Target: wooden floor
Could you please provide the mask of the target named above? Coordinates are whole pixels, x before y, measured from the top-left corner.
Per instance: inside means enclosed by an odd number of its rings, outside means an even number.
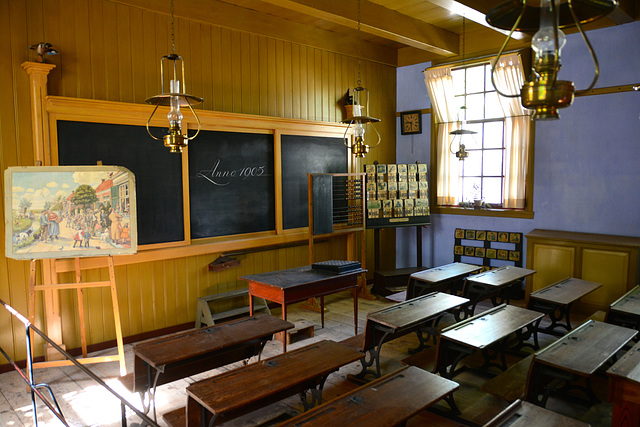
[[[76,367],[38,369],[34,375],[38,383],[49,383],[70,426],[120,426],[121,411],[118,401]],[[456,421],[448,421],[441,417],[449,414],[447,404],[438,404],[429,412],[423,412],[409,421],[408,426],[443,425],[482,425],[509,403],[483,390],[492,376],[482,375],[470,369],[453,378],[462,385],[454,395],[462,414]],[[353,304],[350,294],[345,293],[326,297],[325,329],[320,328],[320,314],[301,308],[299,303],[289,307],[289,321],[305,320],[317,324],[314,337],[294,340],[288,349],[304,346],[316,340],[330,339],[339,341],[353,336]],[[0,374],[0,426],[34,426],[30,396],[24,383],[16,372]],[[594,389],[603,402],[590,408],[569,400],[552,397],[546,407],[595,426],[607,426],[611,424],[611,405],[606,402],[607,385],[605,376],[596,380]],[[239,363],[158,387],[156,402],[159,425],[166,425],[160,415],[186,404],[185,388],[190,383],[239,366]],[[273,425],[302,410],[302,405],[298,396],[294,396],[265,409],[225,424],[231,426]],[[404,366],[402,360],[409,356],[408,349],[416,347],[419,341],[414,333],[383,345],[381,367],[384,374]],[[323,399],[327,401],[357,387],[346,375],[359,373],[361,365],[357,362],[346,366],[330,376],[324,388]],[[116,391],[140,409],[140,396],[129,393],[118,380],[119,370],[117,363],[104,363],[89,366],[91,370]],[[363,331],[367,313],[395,303],[379,296],[376,300],[359,299],[359,331]],[[44,405],[38,405],[38,421],[40,426],[57,426],[61,425]],[[282,353],[282,344],[278,341],[270,341],[265,347],[263,358]],[[130,346],[126,346],[127,369],[131,372],[133,361]],[[453,316],[446,314],[439,326],[444,327],[454,323]],[[138,426],[138,418],[128,413],[128,426]],[[541,346],[553,342],[553,337],[541,334]],[[515,365],[522,357],[508,356],[509,366]],[[427,358],[422,361],[424,368],[429,369],[434,361]],[[583,320],[579,316],[571,321],[576,325]],[[471,358],[466,363],[470,366],[479,361]],[[490,306],[478,306],[477,313]],[[273,310],[271,314],[280,315],[279,310]],[[106,351],[99,354],[111,354],[115,351]]]

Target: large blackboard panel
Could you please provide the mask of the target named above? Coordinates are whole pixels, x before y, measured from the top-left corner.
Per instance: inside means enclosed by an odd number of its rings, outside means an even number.
[[[189,147],[189,172],[191,231],[192,239],[275,230],[274,142],[273,135],[229,132],[201,131],[199,136]]]
[[[347,149],[342,138],[283,135],[281,139],[282,154],[283,224],[284,229],[300,228],[308,226],[308,173],[348,173]]]
[[[105,165],[115,165],[127,167],[135,175],[136,181],[138,243],[142,245],[178,241],[184,240],[184,224],[182,178],[181,156],[170,153],[163,143],[152,139],[144,126],[138,126],[68,121],[58,120],[57,124],[59,165],[95,165],[99,160]],[[155,133],[162,133],[157,128]]]

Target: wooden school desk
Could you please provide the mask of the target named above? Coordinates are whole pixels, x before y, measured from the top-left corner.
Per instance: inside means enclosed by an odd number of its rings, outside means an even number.
[[[551,393],[561,385],[565,384],[584,393],[590,404],[598,401],[591,387],[590,377],[610,359],[628,342],[639,332],[619,326],[600,322],[592,320],[588,320],[545,348],[537,352],[534,356],[528,377],[525,394],[525,400],[544,407]],[[580,380],[584,380],[584,386],[579,385]]]
[[[436,290],[441,291],[448,289],[453,294],[457,294],[457,283],[470,274],[482,270],[481,266],[474,265],[458,262],[449,264],[414,273],[410,275],[407,291],[407,299],[414,298],[422,293]]]
[[[588,294],[603,286],[601,284],[575,278],[568,278],[541,289],[530,294],[527,306],[530,310],[540,311],[550,316],[552,324],[543,329],[539,329],[537,324],[538,330],[553,335],[563,335],[555,330],[556,327],[564,328],[567,332],[572,329],[570,318],[570,310],[573,303]],[[564,319],[564,323],[560,323]]]
[[[417,333],[420,344],[418,348],[412,351],[416,352],[422,349],[431,337],[435,339],[437,323],[446,312],[458,307],[468,301],[466,298],[439,292],[433,292],[368,314],[365,327],[362,348],[366,355],[362,360],[362,370],[356,377],[363,378],[368,374],[372,374],[377,377],[381,377],[380,364],[380,352],[384,343],[413,332]],[[375,363],[376,371],[368,369]]]
[[[304,301],[310,298],[320,297],[322,327],[324,327],[324,296],[346,290],[352,290],[354,309],[354,320],[355,334],[358,334],[357,302],[357,296],[358,276],[367,271],[363,269],[359,269],[345,273],[339,274],[313,269],[309,266],[238,277],[249,282],[250,311],[253,315],[253,296],[279,303],[282,308],[282,319],[287,320],[287,304]],[[283,342],[283,348],[286,352],[286,338]]]
[[[628,327],[638,330],[640,330],[640,286],[636,286],[620,298],[611,304],[607,313],[606,322]]]
[[[406,421],[418,413],[434,404],[441,399],[451,395],[460,385],[454,382],[415,367],[405,367],[397,371],[386,375],[356,389],[351,392],[288,420],[278,427],[290,427],[299,426],[312,427],[339,426],[343,427],[350,426],[385,427],[404,425]]]
[[[479,350],[482,351],[485,362],[479,369],[487,369],[495,366],[504,372],[507,368],[505,357],[509,338],[515,333],[518,343],[514,348],[519,348],[525,346],[524,340],[533,334],[535,341],[533,347],[537,347],[537,341],[533,324],[545,314],[514,306],[503,304],[441,330],[434,371],[446,378],[452,379],[457,373],[455,369],[461,360]],[[499,356],[501,359],[500,364],[492,362]]]
[[[528,276],[533,274],[537,271],[533,270],[511,266],[504,266],[475,275],[469,276],[465,279],[465,283],[463,296],[470,299],[470,303],[465,307],[466,316],[473,316],[477,303],[490,298],[494,304],[497,305],[497,298],[500,294],[504,290]],[[508,302],[508,298],[504,298],[505,302]]]
[[[482,427],[580,427],[589,427],[589,424],[568,417],[527,402],[518,399]]]
[[[609,399],[613,404],[612,425],[622,427],[640,425],[640,343],[637,343],[634,347],[627,352],[610,368],[606,371],[609,378]]]
[[[322,389],[327,376],[345,365],[355,361],[362,357],[361,353],[341,344],[331,341],[321,341],[316,343],[223,373],[190,385],[186,390],[188,398],[186,411],[187,427],[214,425],[234,418],[296,394],[301,393],[303,406],[307,409],[322,403]],[[307,399],[306,390],[310,390],[310,399]]]
[[[155,392],[157,386],[238,361],[260,355],[265,343],[273,338],[273,334],[293,328],[295,325],[270,315],[260,314],[255,316],[241,319],[205,328],[186,331],[146,341],[133,345],[132,350],[134,356],[133,391],[141,393],[145,414],[153,406],[155,415]]]

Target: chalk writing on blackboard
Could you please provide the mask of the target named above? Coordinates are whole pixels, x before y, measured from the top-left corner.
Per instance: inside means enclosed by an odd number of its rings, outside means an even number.
[[[221,160],[217,159],[213,164],[212,168],[207,170],[201,170],[195,174],[197,178],[202,178],[209,181],[211,184],[219,186],[226,186],[232,181],[238,179],[244,181],[252,177],[271,176],[267,173],[266,175],[267,165],[251,166],[246,166],[239,168],[225,169],[221,164]]]

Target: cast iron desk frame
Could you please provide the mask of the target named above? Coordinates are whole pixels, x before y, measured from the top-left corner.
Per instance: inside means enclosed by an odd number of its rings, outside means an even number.
[[[329,375],[343,366],[356,361],[361,357],[361,352],[330,340],[324,340],[303,347],[202,380],[192,384],[186,390],[188,399],[186,413],[187,427],[211,427],[219,421],[225,422],[251,411],[258,409],[298,393],[305,411],[322,403],[322,393],[324,384]],[[222,393],[215,388],[222,388]]]
[[[466,277],[463,296],[471,300],[465,308],[465,316],[473,316],[477,305],[481,301],[490,299],[495,307],[500,303],[509,303],[509,297],[504,295],[503,291],[520,282],[526,277],[535,273],[536,271],[519,267],[511,266],[504,266],[478,274]]]
[[[545,328],[539,328],[540,321],[536,326],[537,331],[546,333],[552,335],[561,336],[564,334],[554,330],[557,328],[564,328],[567,332],[572,329],[570,318],[570,311],[573,303],[588,294],[600,288],[602,284],[597,283],[574,278],[567,278],[531,293],[528,300],[527,308],[533,310],[542,312],[550,316],[552,324]],[[561,323],[564,318],[565,323]]]
[[[134,356],[133,391],[139,392],[145,415],[152,407],[156,419],[155,397],[157,386],[198,373],[242,360],[246,363],[253,355],[259,358],[266,342],[273,338],[273,334],[294,328],[293,324],[265,314],[258,315],[200,329],[194,329],[142,342],[134,345],[132,349]],[[238,333],[242,329],[242,334]]]
[[[431,339],[435,342],[437,334],[436,328],[441,318],[447,313],[469,301],[465,298],[440,292],[432,292],[368,314],[365,329],[363,348],[365,355],[361,360],[362,370],[356,377],[362,379],[369,374],[381,377],[380,360],[381,349],[384,343],[413,332],[417,334],[419,341],[418,348],[408,350],[412,353],[418,352],[426,347],[426,343]],[[375,363],[375,370],[369,369]]]
[[[388,427],[393,426],[404,426],[407,420],[429,407],[441,399],[451,397],[459,387],[457,383],[440,377],[416,367],[407,366],[368,383],[346,394],[293,418],[282,424],[278,427],[291,427],[304,425],[305,427],[346,426]]]
[[[414,273],[410,275],[407,291],[407,299],[413,298],[420,295],[425,292],[449,290],[450,294],[457,294],[458,287],[457,284],[461,282],[467,276],[482,269],[484,267],[460,262],[456,262]]]
[[[634,330],[615,325],[592,320],[588,320],[545,348],[535,353],[528,377],[524,399],[539,406],[545,407],[548,399],[551,394],[562,386],[563,393],[575,388],[585,394],[588,403],[592,404],[598,402],[591,386],[591,377],[635,336],[639,332]],[[577,384],[582,378],[584,382],[584,387]]]
[[[367,271],[360,269],[340,274],[336,274],[324,271],[311,269],[311,266],[301,267],[238,277],[249,282],[250,314],[254,313],[253,297],[259,297],[280,304],[282,308],[282,319],[287,320],[287,304],[305,301],[310,298],[320,297],[321,325],[324,329],[324,296],[346,290],[351,290],[353,298],[354,310],[354,321],[355,335],[358,335],[358,277]],[[283,339],[283,351],[286,351],[286,339]]]
[[[519,350],[525,347],[539,348],[534,325],[545,314],[506,304],[502,304],[498,306],[441,330],[434,372],[446,378],[451,379],[461,371],[456,369],[458,364],[466,357],[479,350],[483,353],[484,363],[479,369],[485,371],[494,366],[504,372],[507,368],[506,353],[510,343],[509,341],[515,333],[516,344],[511,346],[514,350]],[[533,336],[534,344],[525,343],[525,340]],[[500,356],[500,363],[492,362]]]

